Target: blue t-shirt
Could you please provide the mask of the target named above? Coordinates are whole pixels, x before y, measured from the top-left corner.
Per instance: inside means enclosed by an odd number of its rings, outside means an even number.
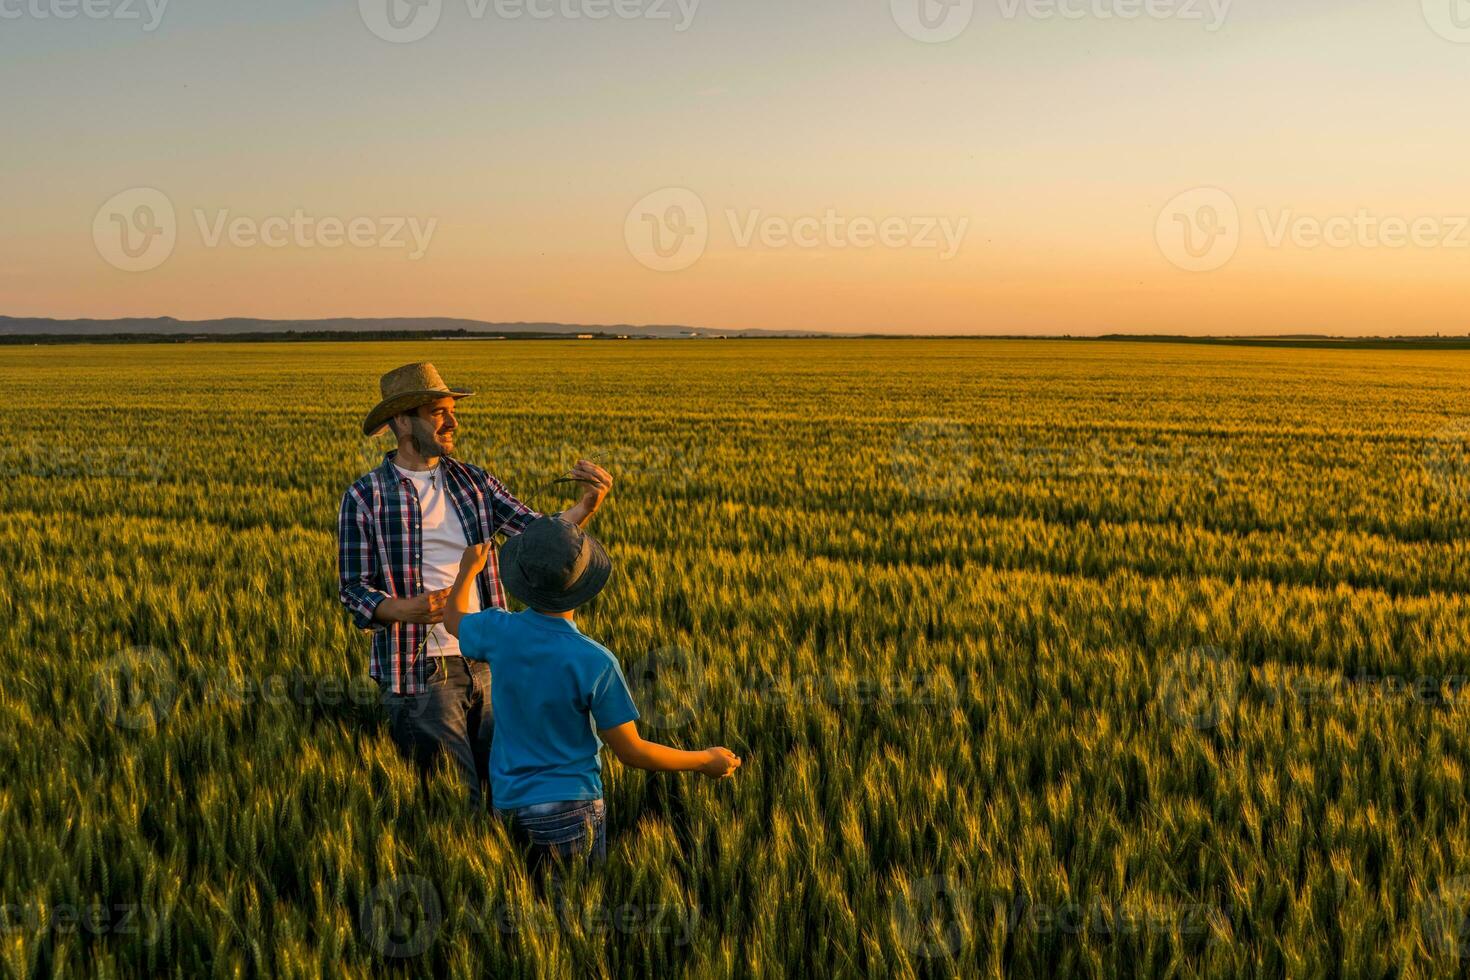
[[[458,628],[462,656],[490,664],[494,729],[489,768],[494,807],[511,809],[543,803],[599,799],[603,796],[599,754],[602,743],[596,732],[637,720],[639,716],[618,661],[606,648],[582,634],[572,621],[528,611],[513,613],[494,608],[463,618]]]

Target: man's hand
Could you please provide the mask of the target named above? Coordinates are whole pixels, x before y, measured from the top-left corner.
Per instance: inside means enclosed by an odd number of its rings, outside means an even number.
[[[562,514],[563,519],[580,527],[584,526],[591,517],[599,508],[613,487],[613,478],[605,469],[588,460],[581,459],[570,470],[567,479],[585,485],[584,493],[577,504]]]
[[[489,542],[469,546],[463,551],[460,567],[462,575],[477,575],[487,564],[491,549]]]
[[[429,592],[413,597],[391,597],[382,601],[375,611],[375,619],[386,622],[396,622],[426,624],[432,625],[442,622],[449,589]]]
[[[584,459],[578,460],[568,475],[575,481],[587,485],[581,500],[595,510],[611,490],[613,482],[611,475],[603,468],[590,461]]]
[[[725,747],[712,747],[704,750],[707,760],[698,770],[701,774],[711,778],[729,778],[742,764],[742,760]]]

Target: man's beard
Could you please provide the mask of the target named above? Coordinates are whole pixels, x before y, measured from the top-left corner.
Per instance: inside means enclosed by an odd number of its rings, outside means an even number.
[[[433,458],[443,456],[453,456],[453,449],[445,447],[431,435],[427,435],[416,429],[412,432],[411,439],[415,452],[422,458]]]

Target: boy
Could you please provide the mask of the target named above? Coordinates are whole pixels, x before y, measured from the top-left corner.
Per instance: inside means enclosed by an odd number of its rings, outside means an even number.
[[[580,853],[591,833],[593,862],[606,858],[605,809],[600,772],[599,748],[605,743],[625,765],[653,771],[696,771],[712,778],[730,777],[742,760],[723,746],[690,753],[640,739],[636,725],[638,713],[617,660],[606,648],[579,633],[572,612],[603,589],[612,568],[602,545],[573,525],[555,516],[535,519],[502,546],[498,565],[505,590],[531,608],[514,614],[496,608],[469,615],[469,592],[490,554],[487,543],[467,548],[446,603],[444,625],[458,639],[463,657],[490,664],[492,711],[496,726],[490,754],[490,783],[496,812],[530,848],[529,864],[533,873],[548,859]]]

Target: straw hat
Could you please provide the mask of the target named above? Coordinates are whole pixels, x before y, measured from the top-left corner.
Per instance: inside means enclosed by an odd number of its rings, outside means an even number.
[[[456,400],[473,395],[474,391],[449,388],[431,363],[424,362],[406,365],[384,374],[380,381],[381,400],[367,416],[363,424],[363,433],[369,437],[377,435],[394,416],[445,397],[450,397]]]

